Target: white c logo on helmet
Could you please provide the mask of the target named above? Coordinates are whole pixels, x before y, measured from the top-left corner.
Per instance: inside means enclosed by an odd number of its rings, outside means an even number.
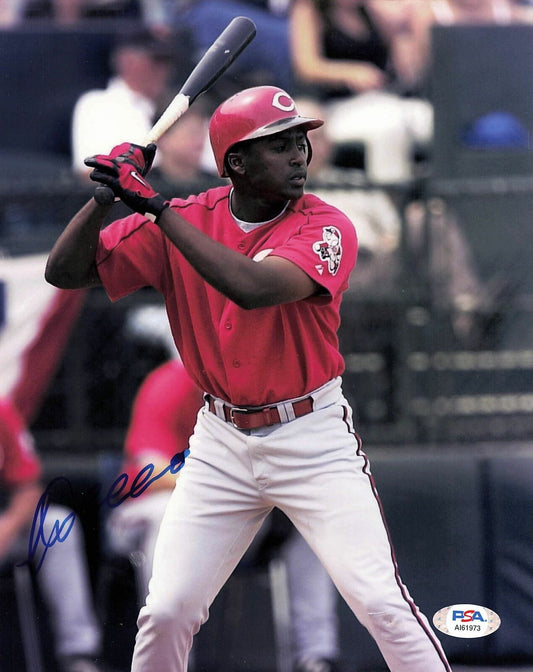
[[[295,110],[295,104],[288,94],[282,91],[278,91],[274,96],[272,103],[273,106],[285,112],[289,112]],[[288,102],[284,104],[281,100],[281,98],[285,98]]]

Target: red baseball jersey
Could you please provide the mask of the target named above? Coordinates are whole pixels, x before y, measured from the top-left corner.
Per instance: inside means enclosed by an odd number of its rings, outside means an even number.
[[[125,459],[124,472],[132,479],[138,474],[140,469],[157,456],[167,463],[173,456],[186,450],[193,431],[198,411],[204,402],[202,393],[187,373],[182,363],[178,360],[172,360],[159,366],[147,376],[140,387],[133,404],[130,422],[125,442]]]
[[[278,218],[244,231],[233,218],[229,204],[231,186],[223,186],[186,199],[172,199],[171,206],[193,225],[215,240],[257,261],[270,254],[288,259],[301,268],[323,288],[321,293],[301,301],[247,311],[238,306],[204,281],[156,225],[140,215],[133,215],[113,223],[101,231],[97,260],[100,277],[110,298],[116,300],[144,286],[152,286],[163,294],[175,342],[188,372],[201,389],[237,405],[258,406],[305,395],[344,372],[344,363],[338,347],[339,309],[342,295],[356,261],[357,241],[354,226],[342,212],[313,195],[305,195],[290,204]]]
[[[0,400],[0,481],[3,486],[11,487],[33,481],[40,477],[41,470],[40,462],[34,451],[33,440],[18,412],[12,404],[6,400]]]

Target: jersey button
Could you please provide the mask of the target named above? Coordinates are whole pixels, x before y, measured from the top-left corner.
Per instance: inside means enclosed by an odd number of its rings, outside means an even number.
[[[227,330],[231,330],[232,328],[232,323],[230,321],[226,321],[224,325],[225,329]]]
[[[241,364],[239,360],[235,359],[234,361],[233,359],[232,366],[235,368],[239,368]]]
[[[246,246],[245,243],[242,242],[238,244],[238,249],[242,250],[245,249]]]

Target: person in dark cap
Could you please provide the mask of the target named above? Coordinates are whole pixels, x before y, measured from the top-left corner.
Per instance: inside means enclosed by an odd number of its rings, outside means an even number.
[[[172,46],[166,40],[160,39],[145,30],[123,34],[117,41],[111,53],[111,67],[113,74],[106,88],[90,90],[82,94],[77,101],[73,110],[71,146],[73,171],[85,179],[89,171],[83,162],[86,157],[94,154],[98,147],[112,147],[126,138],[133,137],[140,143],[153,125],[158,108],[162,106],[168,94],[168,86],[171,80],[175,61]]]

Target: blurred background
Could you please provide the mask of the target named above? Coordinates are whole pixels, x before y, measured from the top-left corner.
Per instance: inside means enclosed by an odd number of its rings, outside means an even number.
[[[343,303],[339,340],[347,364],[343,383],[373,468],[403,578],[427,618],[445,606],[461,603],[487,606],[500,616],[502,625],[494,635],[474,640],[438,635],[455,669],[483,665],[503,670],[533,664],[533,526],[533,263],[533,7],[525,0],[354,0],[271,2],[252,1],[24,2],[5,0],[0,3],[0,101],[0,394],[14,401],[32,433],[44,470],[44,483],[63,476],[52,498],[75,509],[83,524],[92,587],[104,633],[103,660],[110,670],[128,670],[137,609],[130,568],[109,558],[103,531],[106,511],[99,498],[117,474],[134,395],[149,371],[174,356],[159,295],[147,288],[112,306],[102,290],[74,293],[61,305],[42,277],[46,255],[71,216],[92,195],[93,187],[75,163],[76,105],[85,92],[104,90],[117,72],[116,46],[140,31],[167,49],[152,57],[172,64],[165,85],[153,101],[152,117],[179,88],[202,53],[233,16],[246,15],[256,20],[258,35],[243,56],[198,104],[205,121],[218,103],[234,91],[257,84],[285,85],[299,102],[301,113],[317,108],[327,123],[324,133],[310,136],[316,163],[310,166],[309,189],[347,212],[359,233],[359,260]],[[194,670],[285,672],[280,656],[279,614],[270,602],[276,590],[267,566],[236,574],[217,600],[196,648]],[[12,578],[8,571],[0,580],[0,671],[30,671]],[[347,672],[387,670],[374,644],[339,599],[340,647]],[[187,195],[217,182],[204,123],[179,142],[201,139],[195,173],[166,175],[166,195]],[[45,608],[34,584],[32,593],[40,645],[51,635]],[[373,48],[352,54],[338,34],[351,32],[345,13],[356,9],[359,22],[350,38]],[[93,116],[93,137],[113,120]],[[55,670],[53,656],[43,645],[43,670]],[[117,205],[110,218],[125,214]],[[96,144],[94,152],[112,149]]]

